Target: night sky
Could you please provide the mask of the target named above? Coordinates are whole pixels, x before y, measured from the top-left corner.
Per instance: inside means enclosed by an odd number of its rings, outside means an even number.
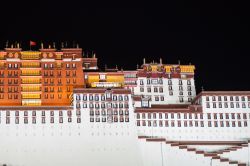
[[[250,90],[250,73],[249,54],[250,45],[249,14],[248,5],[244,4],[228,3],[230,2],[212,4],[187,2],[183,3],[168,3],[160,5],[140,5],[140,7],[118,7],[120,8],[90,6],[77,2],[62,2],[34,1],[33,3],[11,2],[5,4],[1,4],[0,15],[1,19],[0,28],[0,49],[3,49],[6,41],[12,42],[17,41],[21,42],[24,49],[29,49],[29,39],[38,42],[43,41],[46,45],[56,42],[59,48],[61,42],[66,40],[69,44],[75,41],[80,44],[84,51],[90,53],[94,51],[99,59],[99,67],[104,68],[105,63],[109,67],[115,67],[116,64],[124,69],[135,69],[137,64],[141,65],[145,56],[147,62],[156,61],[161,57],[165,63],[176,64],[180,60],[181,64],[186,64],[193,63],[196,67],[196,86],[198,93],[201,89],[201,85],[206,90]]]

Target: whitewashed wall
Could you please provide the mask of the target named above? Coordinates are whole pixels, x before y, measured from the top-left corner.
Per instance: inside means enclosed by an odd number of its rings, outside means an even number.
[[[137,95],[146,95],[151,97],[151,104],[186,104],[190,103],[188,100],[188,98],[192,98],[192,99],[196,96],[196,92],[194,80],[193,78],[189,79],[191,83],[190,85],[187,85],[187,79],[178,79],[174,78],[170,79],[166,78],[162,78],[163,82],[162,84],[159,83],[155,84],[149,83],[151,84],[147,84],[147,78],[145,77],[138,77],[137,84],[136,88],[135,86],[134,89],[134,94]],[[169,86],[168,81],[171,80],[172,82],[172,89],[173,95],[169,95]],[[164,96],[164,101],[161,101],[159,98],[159,102],[155,100],[155,96]],[[182,86],[183,88],[183,95],[179,95],[180,89],[179,91],[179,86]],[[191,86],[191,96],[188,95],[188,93],[187,86]],[[162,87],[163,89],[163,93],[159,92],[159,87]],[[179,97],[183,97],[184,101],[185,102],[180,102]],[[158,88],[158,92],[154,92],[154,87],[156,87]],[[147,88],[149,87],[151,88],[151,92],[147,92]],[[142,87],[144,88],[144,92],[141,92],[140,89]],[[182,80],[182,85],[179,85],[179,80]],[[140,81],[142,80],[143,81],[143,85],[140,85]],[[155,78],[158,79],[159,81],[159,78]],[[150,79],[151,80],[154,78]]]
[[[6,115],[5,111],[1,111],[0,136],[0,163],[10,166],[53,166],[57,165],[64,166],[78,166],[82,165],[95,166],[105,165],[114,166],[126,166],[130,165],[137,166],[142,166],[142,159],[140,156],[135,125],[134,116],[131,108],[132,104],[131,95],[129,95],[129,105],[130,115],[129,113],[130,122],[126,123],[96,123],[90,122],[89,117],[90,115],[88,109],[81,109],[81,123],[77,123],[76,118],[76,111],[73,109],[72,116],[72,122],[68,124],[67,116],[67,112],[63,110],[63,115],[64,119],[63,123],[59,123],[58,115],[58,111],[55,111],[55,123],[51,125],[49,111],[46,112],[46,124],[41,124],[41,111],[37,111],[37,124],[31,124],[31,111],[29,111],[29,124],[23,124],[23,114],[20,112],[20,124],[15,124],[15,111],[11,111],[10,116],[11,117],[10,124],[6,124]]]

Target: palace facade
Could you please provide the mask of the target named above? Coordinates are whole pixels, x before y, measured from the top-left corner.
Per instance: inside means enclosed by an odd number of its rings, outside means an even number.
[[[97,58],[82,58],[82,48],[64,48],[60,50],[57,50],[53,48],[42,48],[38,51],[24,51],[20,48],[4,48],[6,50],[0,51],[0,106],[38,106],[61,105],[70,105],[71,97],[74,88],[83,88],[84,84],[83,69],[96,69],[97,65]]]
[[[0,52],[0,165],[21,166],[42,166],[67,165],[78,166],[82,165],[95,166],[105,165],[110,166],[125,166],[129,165],[138,166],[177,166],[181,165],[208,166],[245,166],[249,165],[250,127],[250,91],[202,91],[196,95],[194,75],[195,75],[195,66],[190,64],[164,64],[160,58],[158,62],[147,63],[145,59],[140,67],[134,70],[119,70],[119,68],[99,70],[95,53],[89,57],[85,56],[82,48],[63,48],[59,50],[50,47],[45,49],[42,45],[38,51],[25,51],[18,47],[6,48]]]

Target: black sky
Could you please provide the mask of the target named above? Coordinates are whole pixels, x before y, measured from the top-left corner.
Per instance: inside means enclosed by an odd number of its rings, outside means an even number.
[[[189,1],[183,3],[171,2],[157,6],[148,4],[137,7],[105,7],[89,6],[83,3],[70,1],[64,2],[35,1],[32,3],[14,2],[10,1],[1,5],[0,15],[1,19],[0,26],[0,50],[4,47],[6,40],[13,41],[22,41],[22,46],[28,49],[28,40],[47,43],[57,42],[59,47],[61,41],[78,42],[83,49],[88,52],[95,51],[99,60],[99,64],[101,68],[106,64],[110,67],[117,65],[126,69],[135,69],[137,64],[141,64],[144,56],[148,62],[153,60],[158,61],[160,57],[167,63],[178,63],[178,59],[183,64],[193,63],[196,67],[196,82],[198,92],[202,85],[205,90],[250,90],[249,66],[249,39],[250,35],[249,24],[249,12],[246,4],[223,2],[213,4],[201,3],[193,3]]]

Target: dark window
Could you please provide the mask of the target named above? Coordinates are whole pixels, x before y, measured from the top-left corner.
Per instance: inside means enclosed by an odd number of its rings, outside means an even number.
[[[206,103],[206,107],[209,108],[210,108],[210,104],[208,103]]]
[[[165,121],[165,127],[169,127],[169,125],[168,121]]]
[[[207,115],[209,120],[210,118],[211,120],[211,114],[209,113]]]
[[[238,121],[238,127],[242,127],[241,122],[242,121]]]
[[[243,119],[247,119],[247,114],[245,112],[243,115]]]
[[[218,127],[218,122],[216,121],[214,121],[214,127]]]

